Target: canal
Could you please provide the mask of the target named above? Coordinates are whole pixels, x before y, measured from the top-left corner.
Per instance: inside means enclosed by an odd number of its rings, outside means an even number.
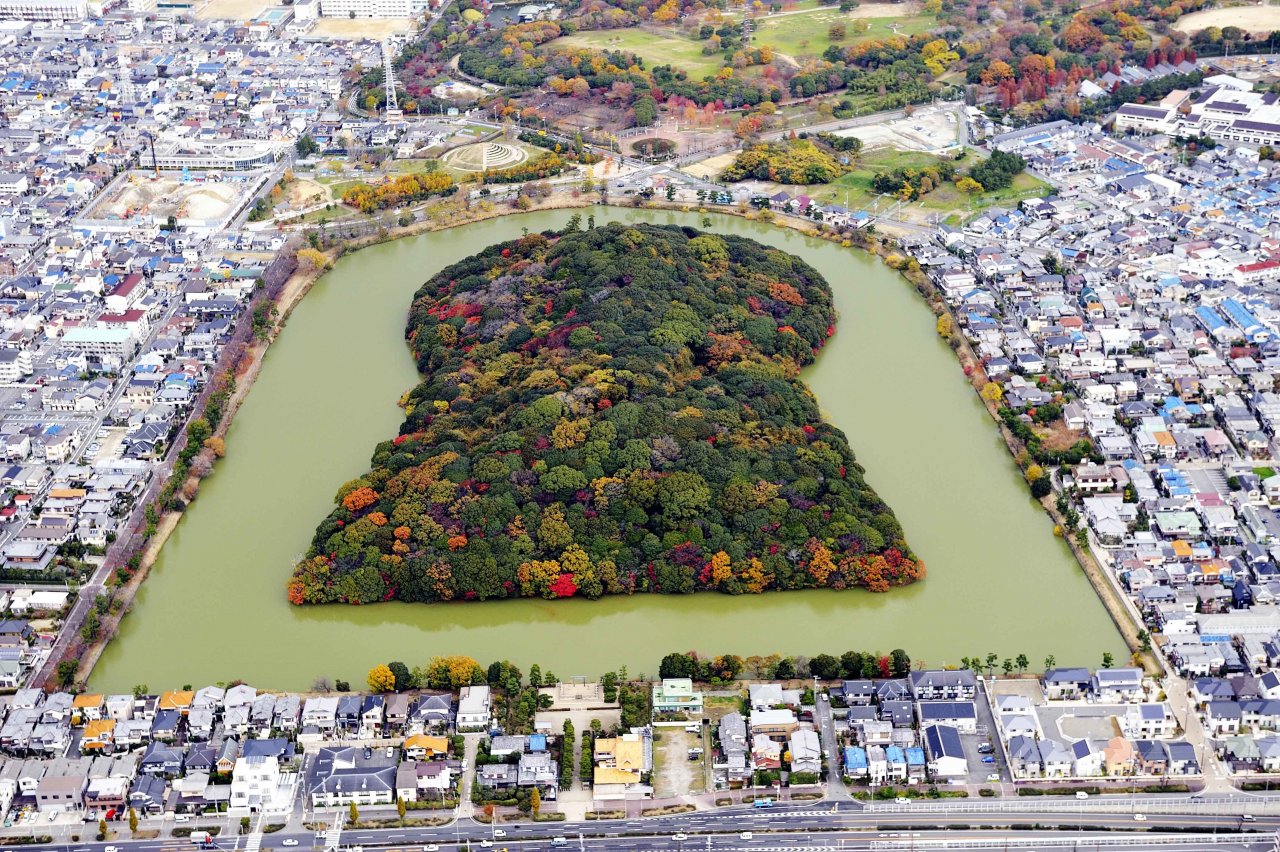
[[[748,236],[803,256],[830,281],[841,316],[837,333],[806,376],[828,418],[846,432],[871,484],[895,510],[929,573],[924,583],[883,594],[828,590],[731,597],[711,594],[572,600],[293,608],[285,601],[284,584],[341,483],[364,472],[376,442],[395,434],[402,416],[395,401],[418,380],[402,336],[412,292],[433,272],[492,243],[564,224],[572,210],[513,216],[384,244],[346,256],[298,305],[228,433],[226,454],[179,525],[90,679],[94,689],[120,692],[142,683],[154,690],[240,679],[262,688],[305,689],[319,676],[349,680],[359,688],[369,667],[391,659],[417,665],[438,654],[465,653],[479,660],[510,659],[525,668],[535,662],[561,676],[593,675],[625,663],[632,673],[653,673],[661,656],[674,649],[745,655],[903,649],[931,666],[956,665],[962,656],[1027,654],[1036,669],[1050,653],[1061,664],[1097,666],[1105,651],[1125,659],[1124,645],[1083,574],[1030,497],[993,424],[966,382],[950,349],[935,334],[932,313],[909,285],[873,257],[771,226],[717,215],[711,230]],[[597,218],[697,225],[695,214],[594,208]]]

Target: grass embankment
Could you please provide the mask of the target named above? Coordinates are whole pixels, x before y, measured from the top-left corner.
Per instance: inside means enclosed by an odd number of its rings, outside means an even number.
[[[792,57],[821,56],[825,50],[833,44],[848,46],[871,40],[883,40],[898,35],[907,37],[929,31],[937,26],[936,17],[926,14],[905,14],[910,7],[903,7],[904,14],[872,16],[860,14],[861,9],[843,13],[835,7],[822,7],[809,11],[768,17],[757,20],[754,44],[771,46],[777,51]],[[846,36],[833,42],[830,36],[830,28],[837,23],[846,27]],[[866,32],[858,32],[857,28],[864,25],[854,21],[866,21]],[[879,7],[894,8],[889,4],[874,4]]]
[[[721,54],[703,55],[702,50],[704,42],[686,38],[672,30],[670,34],[656,33],[650,29],[583,31],[548,42],[547,47],[575,47],[599,50],[618,50],[630,52],[643,59],[649,67],[660,65],[670,65],[685,70],[692,79],[700,79],[717,71],[723,64]]]

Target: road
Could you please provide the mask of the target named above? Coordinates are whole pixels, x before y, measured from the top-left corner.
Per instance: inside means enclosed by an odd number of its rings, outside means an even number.
[[[851,800],[851,794],[841,779],[841,756],[839,752],[839,743],[831,706],[826,694],[820,693],[815,708],[815,722],[819,732],[823,752],[826,758],[827,778],[826,790],[829,799],[836,801]],[[815,684],[815,694],[819,690]]]
[[[880,849],[942,845],[954,847],[1052,845],[1074,848],[1113,845],[1158,849],[1175,845],[1190,849],[1215,847],[1254,850],[1275,850],[1274,833],[1280,826],[1280,817],[1267,817],[1245,824],[1238,815],[1149,814],[1140,820],[1130,813],[1065,814],[1051,811],[1031,811],[1013,816],[997,813],[947,815],[952,806],[946,800],[919,803],[916,812],[890,814],[871,811],[849,803],[826,803],[775,809],[733,808],[658,817],[576,823],[503,824],[504,835],[492,837],[492,828],[465,818],[448,825],[426,828],[351,829],[341,834],[343,848],[376,846],[403,849],[437,846],[443,852],[455,852],[460,846],[526,849],[553,849],[556,838],[566,838],[569,850],[699,849],[796,850],[807,848]],[[323,844],[323,833],[285,831],[264,837],[263,849],[310,848]],[[175,852],[187,842],[168,837],[146,840],[116,840],[110,843],[122,852]],[[1207,833],[1158,836],[1161,828],[1185,830],[1197,826]],[[86,852],[104,852],[107,844],[89,843],[65,847]],[[239,848],[239,838],[229,837],[216,846],[223,849]],[[1037,827],[1009,832],[1010,824]],[[1245,828],[1258,830],[1257,835],[1236,835]],[[1152,832],[1149,845],[1137,831]]]

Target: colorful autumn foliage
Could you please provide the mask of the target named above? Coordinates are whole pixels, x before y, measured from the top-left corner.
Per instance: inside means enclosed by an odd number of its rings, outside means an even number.
[[[453,178],[443,171],[396,176],[376,185],[357,183],[342,192],[342,202],[364,213],[370,213],[435,196],[452,194],[456,189]]]
[[[768,180],[786,184],[806,185],[832,182],[841,176],[846,170],[828,151],[807,140],[794,139],[785,142],[757,144],[739,153],[733,163],[721,173],[721,180],[733,182],[751,179]]]
[[[407,330],[423,379],[402,401],[407,415],[398,436],[377,446],[369,473],[345,485],[287,587],[291,603],[470,600],[716,590],[732,594],[821,587],[882,590],[923,577],[893,514],[867,485],[843,434],[822,420],[814,398],[796,376],[829,339],[835,320],[829,285],[801,259],[742,238],[671,227],[615,224],[582,232],[538,234],[495,246],[443,270],[426,283],[413,301]]]

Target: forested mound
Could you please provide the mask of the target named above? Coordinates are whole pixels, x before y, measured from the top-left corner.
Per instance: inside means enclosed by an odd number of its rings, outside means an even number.
[[[369,473],[344,485],[287,588],[292,603],[458,600],[716,590],[733,594],[818,587],[884,590],[924,576],[889,508],[870,490],[842,432],[822,420],[814,398],[797,376],[835,331],[832,295],[827,282],[802,259],[749,240],[672,227],[615,224],[579,232],[576,216],[568,229],[495,245],[438,273],[419,290],[410,309],[407,337],[424,380],[402,400],[407,414],[399,436],[377,446]]]

